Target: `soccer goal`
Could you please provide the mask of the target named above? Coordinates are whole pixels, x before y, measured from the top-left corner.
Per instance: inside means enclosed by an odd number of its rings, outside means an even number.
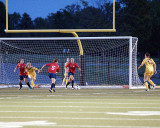
[[[142,86],[142,83],[138,75],[137,66],[137,47],[138,39],[131,37],[87,37],[75,38],[68,37],[64,38],[0,38],[0,85],[8,85],[8,87],[12,87],[14,85],[18,85],[18,81],[19,77],[18,71],[15,73],[13,72],[20,58],[23,58],[25,61],[25,63],[30,62],[33,66],[37,68],[41,68],[44,64],[49,63],[55,58],[58,58],[59,61],[60,71],[57,75],[57,86],[62,84],[62,80],[64,76],[64,65],[67,58],[75,58],[75,62],[82,68],[81,73],[76,69],[75,78],[75,82],[83,86],[100,86],[117,87],[121,87],[128,84],[130,89],[134,88],[138,88]],[[42,85],[50,85],[50,80],[47,74],[47,68],[45,68],[42,73],[37,74],[37,78],[36,83]],[[80,55],[79,47],[76,40],[80,40],[82,44],[83,54],[84,55]]]

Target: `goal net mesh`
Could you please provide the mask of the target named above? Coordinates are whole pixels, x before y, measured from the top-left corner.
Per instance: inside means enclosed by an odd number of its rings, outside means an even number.
[[[75,75],[75,83],[80,83],[81,76],[83,79],[83,85],[108,85],[110,86],[129,85],[129,38],[105,38],[97,38],[92,39],[91,37],[87,39],[81,39],[84,54],[83,57],[84,59],[83,64],[80,64],[80,53],[78,44],[76,38],[67,39],[63,38],[55,39],[54,38],[48,39],[32,39],[34,38],[28,39],[17,39],[19,40],[13,39],[0,39],[0,84],[11,85],[18,85],[19,74],[18,70],[14,74],[14,69],[21,58],[25,59],[25,63],[30,62],[32,66],[40,69],[43,65],[52,62],[53,58],[58,58],[59,61],[60,71],[57,75],[57,79],[56,84],[61,86],[64,75],[64,65],[67,58],[75,58],[75,62],[79,65],[83,65],[83,74],[76,70]],[[132,38],[132,85],[135,86],[142,85],[138,75],[137,68],[137,38]],[[51,81],[48,76],[47,67],[41,73],[37,74],[36,84],[47,85],[51,83]]]

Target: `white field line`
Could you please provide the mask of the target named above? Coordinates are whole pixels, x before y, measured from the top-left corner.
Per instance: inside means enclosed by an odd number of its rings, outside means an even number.
[[[85,113],[96,114],[106,114],[106,112],[86,112],[82,111],[84,112],[70,111],[0,111],[0,113],[63,113],[61,114],[66,113],[77,113],[75,114],[80,113],[82,113],[87,114]]]
[[[111,104],[128,104],[126,105],[131,104],[151,104],[151,105],[155,104],[159,104],[160,106],[160,103],[110,103],[96,102],[53,102],[55,101],[50,102],[30,102],[24,101],[26,102],[22,101],[24,102],[19,101],[21,102],[9,102],[10,103],[24,103],[22,104],[27,103],[29,103],[34,104],[32,103],[37,103],[41,104],[42,103],[42,104],[47,103],[55,103],[60,104],[58,103],[63,104],[72,104],[72,103],[76,104],[74,103],[79,104],[108,104],[106,105]],[[7,102],[5,102],[5,103],[9,103]],[[4,101],[3,103],[4,105]],[[1,103],[1,102],[0,101],[0,103]]]
[[[27,122],[0,122],[0,128],[23,128],[25,126],[39,126],[43,127],[56,125],[56,123],[52,123],[47,121],[29,121]]]
[[[81,96],[76,94],[76,95],[65,95],[65,97],[75,97],[76,96],[80,98],[84,98],[85,97],[86,98],[87,97],[87,98],[97,98],[97,96],[85,95],[85,96]],[[108,96],[98,96],[98,97],[101,97],[104,98],[105,97],[105,98],[110,98],[110,97],[113,98],[114,97],[114,98],[119,98],[120,97],[118,94],[117,96],[110,96],[109,94]],[[17,98],[18,97],[18,98],[24,98],[25,97],[25,98],[28,98],[28,96],[24,96],[22,95],[22,96],[17,96],[12,98]],[[52,95],[53,97],[64,97],[64,95]],[[123,96],[121,96],[121,97],[131,96],[131,94],[128,94],[128,95],[123,95]],[[154,95],[157,96],[157,98],[159,98],[158,95]],[[39,97],[43,97],[43,93],[42,96]],[[150,96],[149,94],[147,96]],[[8,95],[6,95],[7,97]],[[137,95],[138,97],[139,95]],[[30,96],[29,98],[31,98]],[[39,95],[39,94],[38,94]],[[46,95],[45,95],[46,96]],[[152,96],[152,95],[151,96]],[[51,97],[51,96],[50,96]]]
[[[32,100],[34,102],[33,100],[38,100],[38,101],[42,100],[43,101],[48,101],[46,100],[51,101],[61,101],[59,100],[65,101],[63,100],[68,101],[68,100],[71,101],[79,101],[79,100],[83,101],[88,100],[86,101],[91,100],[93,100],[98,102],[99,101],[114,101],[112,100],[120,102],[118,101],[126,101],[124,102],[128,101],[131,102],[132,101],[136,102],[134,101],[141,102],[141,101],[145,102],[143,101],[150,102],[156,101],[160,102],[160,100],[155,100],[149,99],[151,100],[145,99],[121,99],[123,98],[119,99],[115,98],[117,99],[87,99],[89,98],[85,99],[82,99],[78,98],[80,99],[74,98],[76,99],[71,98],[70,100],[70,98],[64,99],[65,98],[61,99],[35,99],[31,98],[33,99],[25,99],[25,101],[30,100]],[[15,98],[14,99],[18,97],[11,97],[10,98],[11,101],[11,98]],[[3,99],[6,98],[5,96]],[[21,97],[20,95],[19,97]],[[41,97],[43,97],[42,95]],[[22,98],[24,98],[23,96]]]
[[[73,128],[71,127],[77,128],[78,127],[83,128],[81,127],[86,128],[160,128],[160,127],[154,127],[146,126],[148,127],[144,126],[111,126],[105,125],[101,126],[93,125],[54,125],[51,127],[68,127]]]
[[[64,119],[64,120],[68,119],[71,120],[69,119],[76,120],[124,120],[122,121],[128,120],[128,121],[130,120],[135,121],[133,120],[138,121],[147,121],[145,120],[154,121],[160,121],[160,119],[136,119],[122,118],[97,118],[83,117],[19,117],[15,116],[17,117],[12,116],[8,117],[4,116],[0,116],[0,119],[60,119],[58,120]]]
[[[106,114],[118,115],[122,115],[133,116],[145,116],[158,115],[159,116],[160,115],[160,111],[129,111],[127,112],[107,112]]]
[[[123,108],[121,109],[128,108],[141,108],[154,109],[155,108],[156,109],[160,109],[159,107],[118,107],[120,106],[115,107],[111,106],[112,107],[103,107],[89,106],[35,106],[21,105],[0,105],[0,108],[6,107],[4,108],[9,107],[10,109],[10,107],[14,108],[15,106],[17,108],[18,107],[33,108],[93,108],[94,110],[94,108],[98,109],[102,109],[105,108],[103,109],[109,108],[113,108],[118,109]]]

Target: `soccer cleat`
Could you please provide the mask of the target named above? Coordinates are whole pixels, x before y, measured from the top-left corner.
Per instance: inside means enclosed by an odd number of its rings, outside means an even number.
[[[76,89],[74,88],[73,86],[72,90]]]
[[[147,92],[150,90],[148,89],[144,90]]]
[[[32,90],[34,88],[30,87],[29,86],[29,90]]]
[[[40,85],[36,85],[35,88],[39,88]]]
[[[149,84],[148,83],[148,88],[151,89],[151,85]]]
[[[154,90],[156,86],[156,84],[154,84],[152,89]]]
[[[50,89],[49,88],[49,92],[53,93],[54,92]]]
[[[19,87],[19,90],[23,89],[21,88],[23,87]]]

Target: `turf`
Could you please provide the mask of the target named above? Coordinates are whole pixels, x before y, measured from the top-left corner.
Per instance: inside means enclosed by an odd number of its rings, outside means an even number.
[[[8,128],[12,127],[17,128],[20,126],[24,128],[62,128],[66,127],[73,128],[83,127],[85,128],[89,127],[94,128],[150,128],[156,128],[160,127],[160,98],[159,100],[160,93],[160,89],[153,90],[146,92],[143,90],[114,89],[83,89],[79,90],[63,89],[57,89],[55,93],[51,94],[47,89],[40,89],[28,90],[26,87],[19,91],[17,88],[9,88],[5,89],[0,89],[0,128]]]

